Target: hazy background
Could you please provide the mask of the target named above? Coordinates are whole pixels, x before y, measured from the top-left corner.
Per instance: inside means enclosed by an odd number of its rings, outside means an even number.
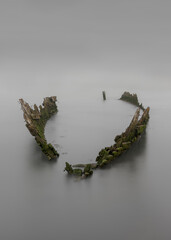
[[[164,0],[129,0],[125,1],[93,0],[80,1],[72,0],[10,0],[0,0],[0,103],[1,111],[0,124],[1,128],[0,149],[0,239],[5,240],[30,240],[45,239],[54,240],[79,239],[152,240],[170,240],[171,234],[170,226],[171,218],[171,210],[170,175],[171,167],[170,154],[171,84],[170,80],[171,76],[171,2]],[[73,163],[94,161],[101,148],[113,144],[113,137],[124,130],[129,123],[134,112],[135,107],[117,100],[125,90],[137,93],[142,104],[151,106],[150,120],[146,134],[136,146],[121,158],[121,162],[105,170],[96,171],[91,179],[84,181],[68,177],[63,171],[66,161]],[[43,97],[57,95],[58,101],[59,113],[48,122],[46,130],[47,139],[54,144],[60,153],[57,163],[49,163],[42,154],[25,127],[18,100],[22,97],[31,104],[42,102]],[[103,103],[101,91],[106,89],[107,101]]]

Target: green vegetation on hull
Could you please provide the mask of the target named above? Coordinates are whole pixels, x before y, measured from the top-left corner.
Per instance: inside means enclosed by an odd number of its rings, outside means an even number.
[[[26,126],[32,135],[34,136],[37,143],[41,148],[43,153],[47,156],[49,160],[53,159],[59,156],[58,152],[55,149],[50,143],[48,144],[46,140],[44,132],[46,123],[48,119],[58,111],[57,109],[56,100],[57,102],[56,96],[51,96],[53,97],[48,97],[44,98],[43,104],[38,108],[36,104],[34,104],[34,108],[32,109],[23,99],[19,99],[23,113],[24,118],[26,123]]]
[[[128,92],[124,92],[121,97],[120,100],[121,100],[131,103],[140,108],[144,111],[145,110],[142,104],[142,102],[140,105],[138,99],[137,94],[131,94]]]
[[[92,164],[84,164],[72,165],[74,166],[70,165],[67,161],[65,164],[66,164],[64,171],[65,171],[69,172],[67,173],[71,175],[80,176],[87,177],[92,175],[93,174],[93,170],[91,169],[95,169],[97,166],[97,164],[96,163]],[[80,168],[77,168],[78,167]],[[82,168],[84,169],[81,169]]]
[[[133,143],[139,139],[145,130],[149,119],[149,112],[150,108],[148,107],[149,108],[145,109],[142,115],[139,120],[140,109],[138,108],[135,113],[130,124],[126,130],[121,135],[117,135],[115,138],[115,144],[109,147],[107,147],[103,149],[100,151],[98,156],[96,159],[97,163],[97,167],[102,167],[108,164],[130,148]]]

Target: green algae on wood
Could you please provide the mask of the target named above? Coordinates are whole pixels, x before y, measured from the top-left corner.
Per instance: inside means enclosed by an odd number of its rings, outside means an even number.
[[[140,111],[139,107],[136,111],[129,126],[127,128],[121,135],[117,135],[115,138],[115,144],[109,147],[107,147],[103,149],[99,152],[99,154],[96,159],[97,163],[97,167],[101,167],[100,168],[108,164],[112,161],[119,157],[122,154],[130,148],[133,143],[139,139],[145,130],[149,119],[149,112],[150,108],[149,107],[145,109],[141,117],[139,118]]]
[[[45,97],[42,106],[40,104],[39,109],[36,104],[34,104],[34,108],[31,108],[28,103],[23,100],[24,99],[19,99],[23,113],[24,118],[26,123],[26,126],[32,135],[34,136],[37,143],[41,148],[43,153],[47,156],[49,160],[53,159],[59,156],[58,152],[55,149],[50,143],[48,144],[46,140],[44,132],[46,123],[50,117],[56,113],[57,113],[58,109],[57,110],[56,100],[57,102],[56,96],[51,96],[53,97]]]
[[[121,97],[120,100],[122,100],[133,104],[138,107],[139,107],[144,111],[145,110],[141,102],[141,105],[138,100],[137,94],[132,94],[128,92],[124,92]]]
[[[65,164],[66,164],[64,171],[68,172],[69,175],[81,176],[86,177],[91,176],[93,174],[93,170],[91,169],[95,169],[97,166],[97,164],[96,163],[92,164],[82,164],[72,165],[74,166],[70,165],[67,161]]]

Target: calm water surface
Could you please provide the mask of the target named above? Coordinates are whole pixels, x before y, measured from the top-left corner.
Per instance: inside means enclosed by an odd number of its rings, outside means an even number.
[[[93,162],[101,148],[113,144],[114,136],[122,132],[128,125],[136,108],[130,104],[117,100],[122,92],[111,91],[106,102],[102,101],[101,90],[94,91],[93,94],[80,96],[78,87],[78,94],[70,95],[70,100],[60,97],[58,101],[59,112],[49,121],[46,127],[46,134],[48,141],[53,143],[58,149],[60,156],[57,162],[48,162],[25,127],[19,104],[16,99],[9,96],[8,102],[1,102],[1,150],[0,173],[0,189],[1,193],[0,210],[1,215],[0,222],[0,234],[2,240],[19,239],[87,239],[127,239],[155,239],[169,239],[171,232],[169,225],[171,218],[170,203],[171,199],[170,184],[170,171],[171,167],[169,142],[170,128],[170,107],[167,103],[168,96],[163,94],[160,98],[154,92],[140,92],[141,100],[151,106],[150,119],[145,136],[121,157],[119,161],[106,169],[95,171],[92,177],[86,180],[70,177],[63,172],[65,161],[76,163]],[[39,94],[35,99],[41,101]]]
[[[171,240],[171,193],[170,189],[171,175],[170,143],[171,129],[171,70],[171,55],[170,2],[166,0],[123,1],[98,0],[74,1],[68,0],[50,0],[22,1],[0,0],[0,134],[0,240],[105,240]],[[82,180],[68,176],[63,170],[67,161],[72,164],[94,162],[101,148],[112,145],[116,135],[122,133],[128,125],[136,109],[135,107],[118,99],[125,90],[138,94],[139,99],[145,107],[150,106],[150,120],[146,132],[140,141],[136,144],[115,163],[105,169],[95,171],[91,178]],[[45,129],[47,140],[53,144],[61,154],[56,162],[49,162],[41,152],[35,141],[26,128],[18,100],[22,98],[30,104],[41,104],[44,97],[57,95],[59,112],[49,120]],[[102,90],[106,90],[107,102],[102,100]]]

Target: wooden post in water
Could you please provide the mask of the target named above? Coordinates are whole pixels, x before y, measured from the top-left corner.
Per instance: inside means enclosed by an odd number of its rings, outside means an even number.
[[[103,100],[106,100],[106,95],[105,91],[102,92],[103,98]]]

